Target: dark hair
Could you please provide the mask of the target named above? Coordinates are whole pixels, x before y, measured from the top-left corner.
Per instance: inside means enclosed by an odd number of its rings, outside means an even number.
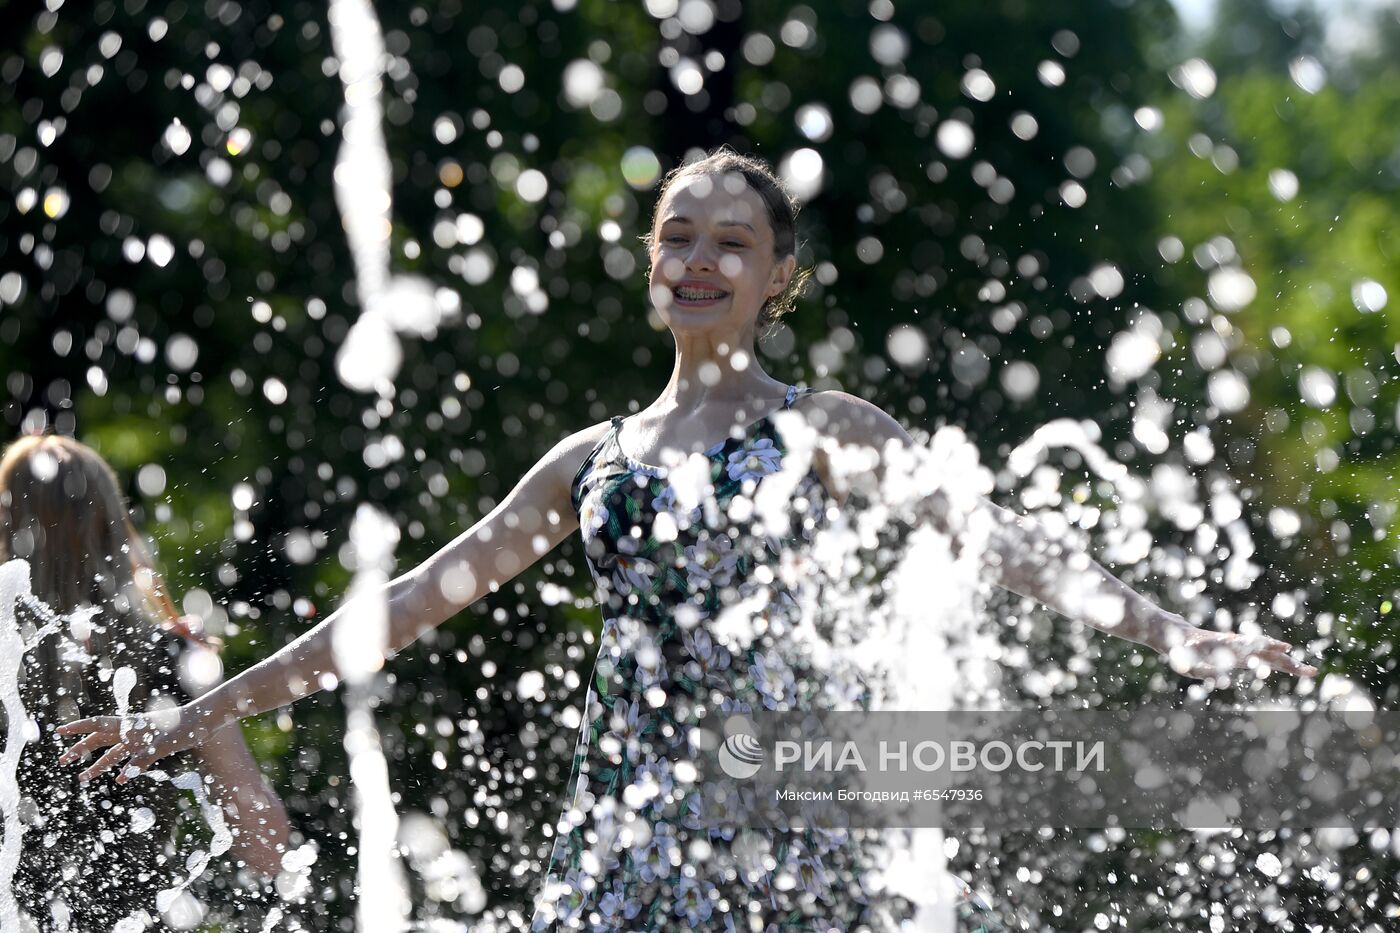
[[[774,257],[780,260],[796,253],[796,223],[798,205],[769,164],[760,158],[738,153],[726,145],[721,145],[702,158],[673,169],[662,180],[647,233],[641,239],[649,252],[654,244],[653,233],[660,207],[670,189],[678,182],[686,178],[708,175],[740,174],[763,201],[774,233]],[[766,327],[792,311],[811,273],[810,269],[797,269],[784,291],[766,301],[758,319],[759,328]]]

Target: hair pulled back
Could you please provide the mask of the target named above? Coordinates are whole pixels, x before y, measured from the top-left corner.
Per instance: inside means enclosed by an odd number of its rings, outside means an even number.
[[[765,206],[769,222],[774,234],[774,259],[781,260],[796,253],[796,223],[799,206],[767,161],[757,157],[738,153],[727,145],[720,145],[702,158],[673,169],[662,180],[654,207],[648,232],[641,238],[649,252],[653,246],[656,221],[666,194],[679,182],[688,178],[712,175],[738,174],[759,195]],[[767,327],[795,309],[796,301],[801,294],[811,273],[810,269],[797,269],[784,291],[765,302],[758,319],[760,329]]]

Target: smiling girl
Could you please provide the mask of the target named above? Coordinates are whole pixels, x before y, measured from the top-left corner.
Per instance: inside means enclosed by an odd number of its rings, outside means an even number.
[[[672,375],[651,404],[631,417],[614,417],[567,437],[541,458],[497,507],[424,563],[387,584],[391,651],[396,651],[533,564],[566,537],[580,530],[605,620],[561,819],[532,929],[641,929],[760,930],[855,928],[894,908],[865,884],[870,863],[854,838],[836,832],[709,829],[724,801],[684,790],[670,769],[703,711],[798,708],[815,689],[775,650],[795,629],[777,565],[789,550],[801,548],[830,516],[846,506],[850,492],[833,472],[827,450],[845,445],[876,449],[914,443],[899,423],[875,405],[843,392],[801,389],[766,374],[754,350],[757,332],[789,309],[802,278],[796,271],[796,208],[767,164],[722,149],[671,174],[662,185],[648,242],[650,298],[676,344]],[[983,501],[994,526],[985,573],[993,582],[1077,618],[1077,606],[1113,601],[1122,611],[1111,624],[1096,616],[1085,623],[1166,653],[1179,672],[1203,677],[1240,664],[1311,674],[1283,642],[1203,631],[1150,603],[1086,557],[1069,553],[1032,523]],[[181,709],[177,721],[164,729],[136,729],[123,741],[120,722],[109,716],[69,724],[78,753],[110,747],[86,774],[122,765],[137,769],[203,741],[233,720],[282,706],[317,690],[333,665],[330,630],[349,609],[345,606],[284,649]],[[790,489],[791,502],[807,504],[786,535],[769,534],[744,507],[780,471],[790,448],[774,417],[783,410],[798,413],[820,438],[809,472]],[[768,593],[764,638],[733,652],[711,638],[722,610],[761,591]],[[992,929],[996,920],[965,898],[958,904],[961,930]],[[697,476],[705,492],[700,502],[680,501]],[[946,502],[931,502],[930,521],[946,524]]]

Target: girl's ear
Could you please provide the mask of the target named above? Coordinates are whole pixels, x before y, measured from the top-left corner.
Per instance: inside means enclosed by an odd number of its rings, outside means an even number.
[[[775,297],[782,294],[788,287],[796,268],[796,260],[794,255],[789,255],[775,266],[773,276],[773,285],[770,289],[768,297]]]

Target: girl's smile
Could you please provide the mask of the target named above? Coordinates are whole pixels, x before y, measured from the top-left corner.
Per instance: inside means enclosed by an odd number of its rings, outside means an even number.
[[[728,297],[729,291],[716,285],[692,279],[687,279],[675,285],[671,290],[673,303],[683,307],[700,308],[716,304]]]

